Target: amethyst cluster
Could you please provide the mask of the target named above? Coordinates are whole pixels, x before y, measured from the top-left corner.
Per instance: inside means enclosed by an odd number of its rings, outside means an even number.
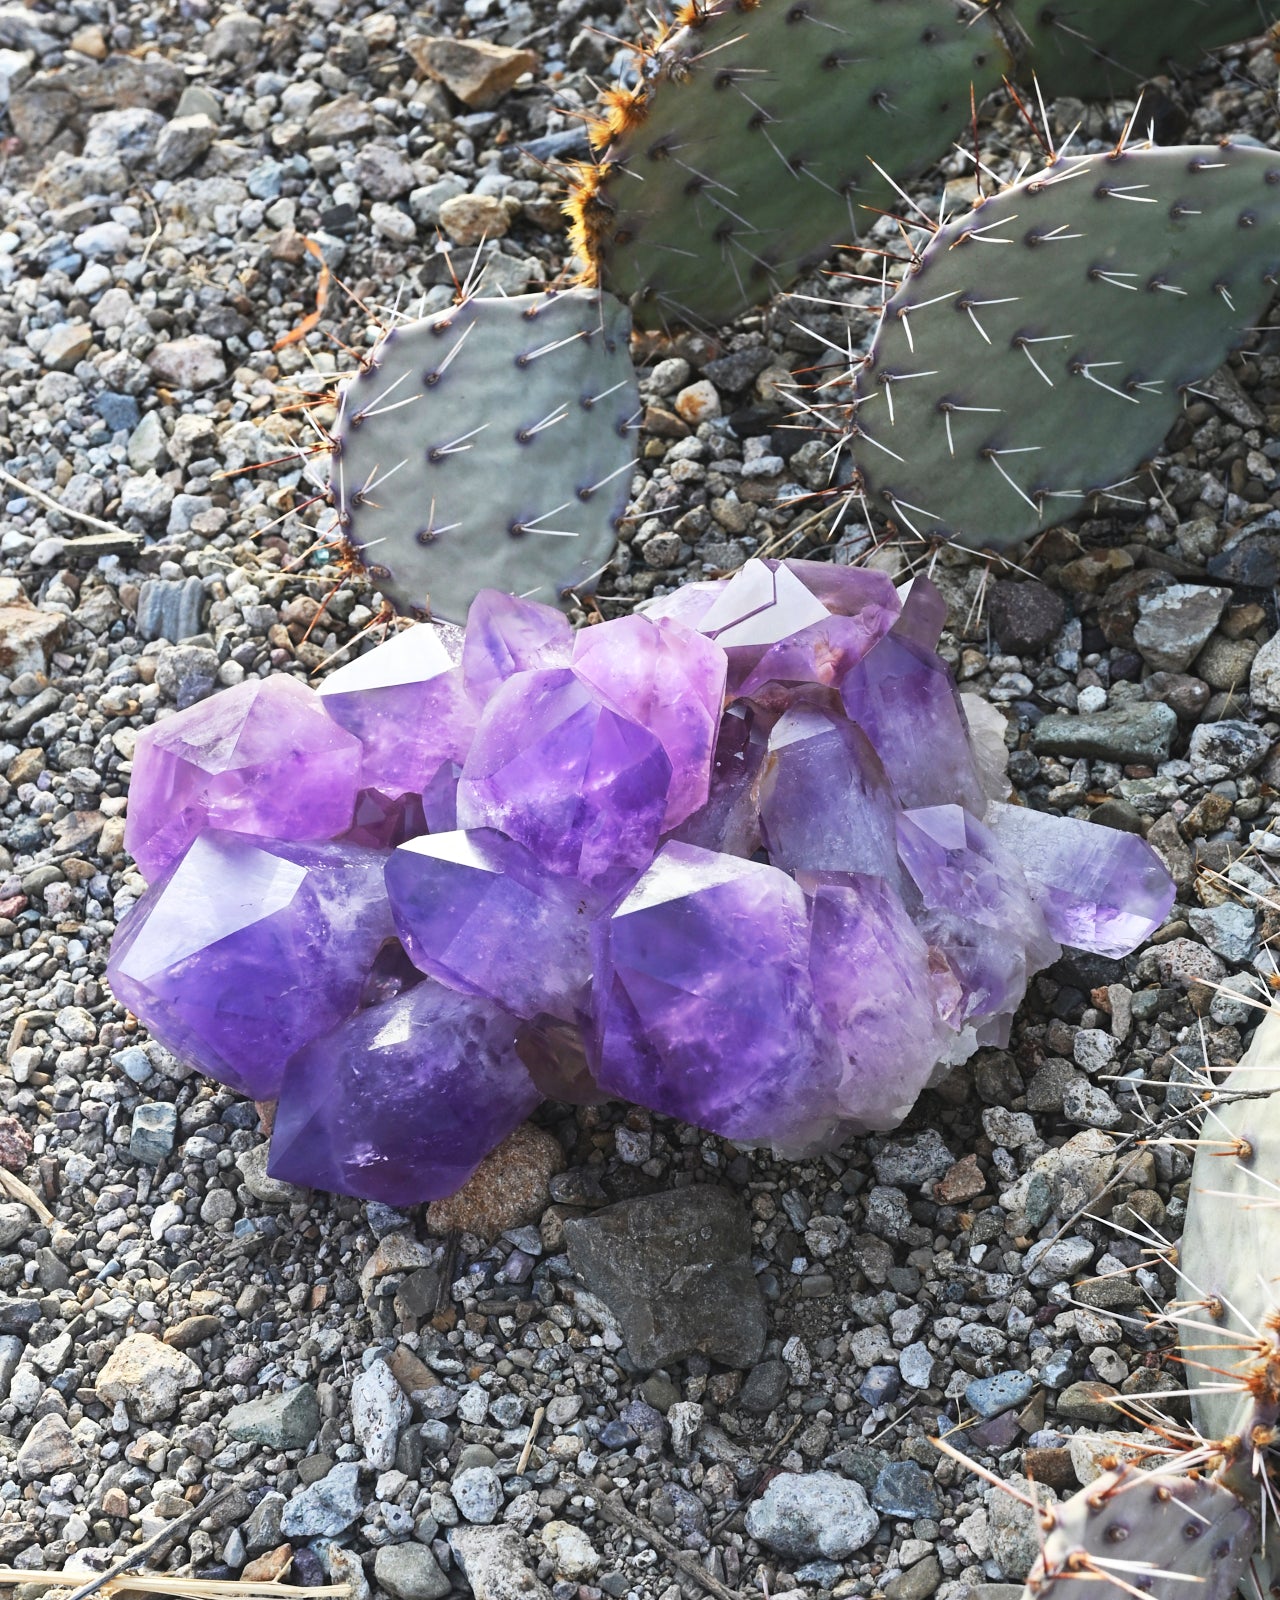
[[[487,590],[474,601],[465,631],[416,624],[326,678],[318,693],[287,676],[250,681],[159,722],[137,742],[126,842],[152,885],[121,927],[108,968],[113,991],[180,1057],[255,1100],[278,1100],[269,1169],[278,1178],[403,1205],[451,1193],[545,1095],[578,1102],[621,1096],[731,1138],[800,1153],[898,1123],[934,1074],[985,1043],[1003,1044],[1030,974],[1056,957],[1059,941],[1114,956],[1129,951],[1163,921],[1174,889],[1153,851],[1137,836],[1005,804],[1003,720],[976,701],[973,728],[936,649],[945,608],[927,580],[899,592],[883,574],[809,562],[752,560],[729,581],[689,585],[640,613],[573,633],[558,611]]]

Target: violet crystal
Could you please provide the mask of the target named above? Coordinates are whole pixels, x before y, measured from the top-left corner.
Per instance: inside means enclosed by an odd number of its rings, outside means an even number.
[[[795,1153],[827,1149],[852,1132],[896,1127],[923,1088],[982,1043],[1003,1043],[1029,978],[1067,943],[1114,957],[1134,949],[1163,921],[1174,895],[1167,872],[1141,837],[1008,804],[1004,716],[984,702],[960,699],[936,648],[946,609],[927,578],[896,589],[882,574],[806,561],[751,560],[729,581],[689,585],[634,614],[573,633],[558,611],[488,590],[476,598],[464,637],[421,623],[368,650],[313,691],[288,676],[244,683],[155,724],[138,739],[126,841],[152,885],[120,928],[108,972],[118,998],[182,1058],[254,1097],[280,1096],[269,1168],[276,1177],[402,1205],[451,1193],[545,1095],[584,1103],[619,1094],[727,1137]]]

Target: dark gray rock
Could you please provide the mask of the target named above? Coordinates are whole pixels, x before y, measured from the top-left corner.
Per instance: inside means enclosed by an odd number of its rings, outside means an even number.
[[[757,1415],[767,1415],[779,1405],[787,1393],[789,1382],[787,1366],[780,1360],[767,1360],[752,1368],[745,1381],[739,1397],[739,1404],[742,1409]]]
[[[988,610],[992,632],[1001,649],[1019,656],[1041,650],[1055,637],[1065,621],[1066,607],[1060,596],[1039,581],[1014,581],[1001,579],[991,586]]]
[[[605,1302],[621,1323],[631,1358],[640,1366],[657,1368],[699,1351],[732,1367],[749,1367],[761,1358],[767,1330],[764,1301],[750,1264],[751,1236],[748,1220],[737,1198],[724,1189],[703,1185],[626,1201],[564,1224],[570,1261],[589,1291]]]
[[[879,1474],[872,1492],[872,1504],[885,1515],[913,1520],[922,1517],[937,1517],[941,1510],[941,1503],[931,1476],[914,1460],[887,1462]]]
[[[1044,718],[1032,732],[1032,746],[1037,754],[1089,758],[1127,763],[1158,764],[1168,759],[1177,726],[1177,714],[1170,706],[1155,702],[1128,703],[1117,708],[1084,715],[1059,714]]]

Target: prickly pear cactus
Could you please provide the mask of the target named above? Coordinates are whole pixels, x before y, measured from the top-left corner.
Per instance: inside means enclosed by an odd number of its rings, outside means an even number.
[[[612,549],[636,453],[639,398],[629,351],[629,314],[614,298],[594,290],[574,289],[563,293],[465,301],[424,320],[391,329],[341,395],[329,479],[340,530],[396,609],[461,623],[473,596],[482,588],[496,588],[552,603],[589,588]]]
[[[980,101],[1011,68],[1010,56],[989,14],[966,0],[695,0],[680,13],[683,26],[650,56],[643,88],[611,91],[596,141],[601,165],[583,170],[568,209],[575,226],[575,245],[601,285],[630,302],[638,324],[720,323],[789,282],[806,265],[872,224],[872,207],[892,210],[902,202],[872,161],[902,183],[943,155],[970,115],[970,86]]]
[[[1280,1152],[1280,1011],[1265,1016],[1246,1055],[1223,1085],[1223,1090],[1276,1091],[1265,1098],[1241,1099],[1207,1113],[1195,1157],[1179,1261],[1183,1281],[1181,1334],[1195,1423],[1205,1438],[1236,1441],[1239,1459],[1228,1462],[1240,1493],[1256,1469],[1254,1442],[1262,1437],[1266,1456],[1280,1411]]]
[[[1266,309],[1280,268],[1280,155],[1263,148],[1228,145],[1133,150],[1055,161],[1034,177],[1005,190],[937,231],[888,304],[866,362],[857,375],[853,446],[871,504],[918,533],[947,536],[974,547],[1009,545],[1096,501],[1145,503],[1146,488],[1130,479],[1141,462],[1159,448],[1190,386],[1212,373]]]
[[[1065,96],[1091,99],[1132,92],[1135,83],[1165,71],[1194,68],[1207,50],[1253,36],[1275,21],[1280,8],[1265,0],[1143,0],[1007,0],[998,7],[998,17],[1017,54],[1025,77],[1033,70],[1046,97]]]
[[[1257,1536],[1257,1523],[1251,1511],[1230,1491],[1210,1481],[1125,1467],[1105,1474],[1066,1501],[1042,1513],[1042,1551],[1028,1579],[1023,1600],[1059,1600],[1078,1591],[1079,1579],[1114,1580],[1115,1589],[1152,1596],[1154,1600],[1184,1600],[1191,1579],[1199,1600],[1229,1600],[1246,1567]]]

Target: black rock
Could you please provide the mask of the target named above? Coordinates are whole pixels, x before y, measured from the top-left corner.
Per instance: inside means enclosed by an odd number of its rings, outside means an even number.
[[[766,1415],[775,1409],[786,1395],[789,1383],[789,1374],[784,1362],[775,1359],[761,1362],[751,1369],[743,1385],[739,1398],[740,1408],[756,1415]]]
[[[701,1185],[625,1201],[564,1224],[570,1261],[589,1291],[605,1302],[621,1323],[630,1357],[640,1366],[654,1369],[700,1351],[730,1367],[749,1367],[760,1359],[767,1331],[764,1301],[751,1267],[751,1235],[748,1219],[737,1198],[719,1187]]]
[[[1001,579],[994,584],[990,595],[988,612],[993,634],[1003,650],[1018,655],[1036,652],[1044,648],[1060,631],[1066,616],[1065,604],[1059,595],[1037,580],[1016,581]]]

